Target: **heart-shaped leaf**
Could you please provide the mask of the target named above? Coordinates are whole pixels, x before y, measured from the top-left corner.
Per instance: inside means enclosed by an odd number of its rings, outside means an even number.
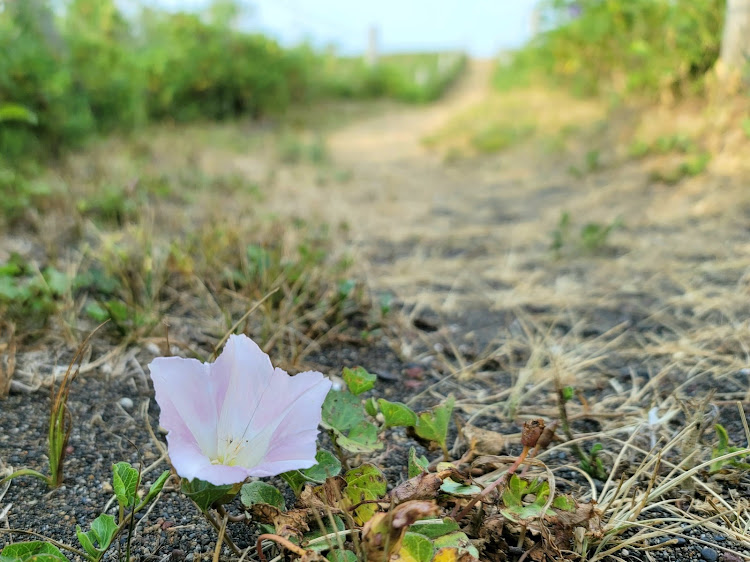
[[[357,562],[357,557],[354,552],[349,551],[345,550],[335,549],[328,554],[327,559],[330,562]]]
[[[52,544],[41,541],[31,541],[6,545],[0,552],[0,562],[69,562],[68,558],[64,556],[60,550]]]
[[[123,509],[134,505],[135,503],[139,475],[138,471],[126,462],[119,462],[113,465],[113,487],[118,503]]]
[[[81,529],[80,525],[76,525],[76,534],[80,544],[89,555],[97,559],[101,557],[101,554],[107,550],[117,530],[117,525],[113,516],[105,514],[101,514],[91,523],[91,530],[84,533]]]
[[[446,444],[448,427],[455,400],[451,395],[444,403],[428,411],[419,414],[415,429],[418,436],[422,438],[437,443],[445,452],[447,449]]]
[[[424,456],[417,456],[415,447],[411,447],[409,451],[408,460],[408,477],[413,478],[427,471],[429,466],[429,460]]]
[[[343,371],[342,376],[352,394],[357,395],[372,389],[377,379],[376,375],[370,373],[360,366],[359,366],[354,369],[344,368]]]
[[[343,434],[350,429],[359,423],[366,420],[363,411],[362,405],[359,399],[351,393],[342,391],[330,391],[326,397],[322,406],[322,425],[327,429],[335,429]]]
[[[459,527],[455,520],[448,518],[443,519],[429,519],[415,522],[409,529],[413,532],[418,533],[430,539],[434,539],[441,536],[457,531]]]
[[[241,500],[245,506],[250,507],[255,504],[267,504],[275,507],[282,511],[286,509],[284,498],[280,491],[272,485],[259,481],[253,481],[242,486],[240,494]]]
[[[240,486],[234,485],[227,485],[217,486],[205,481],[197,479],[190,481],[182,479],[181,489],[184,494],[194,501],[201,511],[205,513],[214,503],[219,502],[224,503],[234,497],[240,491]]]
[[[433,559],[434,549],[432,542],[421,534],[410,532],[405,533],[401,547],[395,558],[393,560],[404,562],[429,562]]]
[[[473,485],[468,485],[455,481],[450,478],[445,478],[440,488],[442,492],[455,496],[473,496],[479,494],[482,490],[479,486]]]
[[[346,502],[350,507],[368,501],[380,499],[384,496],[387,488],[386,479],[378,468],[371,464],[366,463],[349,471],[343,476],[346,483],[344,491]],[[354,510],[354,517],[357,524],[361,525],[368,521],[377,510],[377,506],[369,503],[365,503]]]
[[[402,427],[415,426],[417,423],[417,416],[409,407],[402,403],[398,402],[390,402],[382,398],[378,400],[379,408],[383,415],[386,427],[395,427],[404,426]]]

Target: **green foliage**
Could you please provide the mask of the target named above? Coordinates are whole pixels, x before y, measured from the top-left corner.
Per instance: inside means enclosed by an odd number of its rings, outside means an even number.
[[[323,61],[321,81],[319,87],[325,96],[349,98],[371,98],[386,97],[412,103],[425,103],[439,98],[460,75],[466,64],[466,58],[463,54],[447,52],[443,53],[390,55],[381,58],[376,65],[370,66],[360,58],[346,58],[328,57]]]
[[[347,391],[332,391],[327,395],[322,408],[322,426],[331,431],[336,444],[341,448],[351,453],[357,453],[370,452],[382,448],[384,444],[378,440],[378,428],[374,423],[368,420],[368,416],[361,401],[353,394]]]
[[[128,17],[119,9],[116,0],[72,0],[59,6],[48,0],[10,3],[0,14],[0,156],[12,160],[48,154],[57,155],[65,148],[81,146],[91,135],[118,130],[129,131],[152,120],[189,121],[204,119],[226,119],[241,115],[253,116],[280,115],[291,105],[326,97],[390,97],[420,103],[438,98],[463,70],[465,56],[452,53],[392,56],[370,69],[362,60],[320,55],[307,46],[286,49],[267,36],[237,30],[233,22],[240,4],[216,2],[202,13],[174,12],[148,7]],[[326,162],[327,152],[321,139],[314,139],[306,153],[314,164]]]
[[[718,57],[724,18],[725,0],[546,0],[542,6],[543,31],[521,50],[499,63],[494,80],[497,87],[503,89],[520,85],[527,85],[533,80],[546,80],[565,85],[582,94],[597,94],[611,92],[622,95],[630,93],[653,94],[666,90],[682,93],[693,87],[713,65]]]
[[[17,323],[26,329],[37,328],[44,325],[48,317],[56,311],[61,300],[67,293],[70,287],[70,281],[66,275],[50,265],[40,271],[36,265],[26,261],[19,254],[12,254],[8,261],[0,264],[0,315]]]
[[[377,379],[376,375],[369,373],[361,366],[354,369],[344,368],[342,374],[342,376],[350,392],[356,396],[373,388]]]
[[[378,399],[377,403],[384,418],[385,427],[404,427],[415,426],[417,423],[417,416],[409,407],[402,403],[398,402],[391,402],[384,399]]]
[[[284,498],[280,491],[270,484],[260,481],[255,481],[243,485],[241,489],[240,496],[242,502],[246,507],[250,507],[255,504],[265,504],[273,506],[282,511],[286,510]]]
[[[101,514],[92,522],[90,531],[82,532],[80,525],[76,525],[76,534],[79,542],[89,556],[89,560],[99,560],[107,550],[117,531],[117,525],[113,516],[105,514]]]
[[[491,153],[503,150],[519,143],[531,137],[535,131],[535,126],[532,124],[495,124],[489,126],[478,132],[470,139],[473,147],[480,152],[485,153]]]
[[[551,233],[550,249],[554,252],[557,257],[561,256],[564,250],[568,248],[590,254],[602,253],[608,247],[608,240],[612,231],[622,226],[622,220],[618,217],[608,224],[604,224],[592,221],[581,226],[577,238],[571,234],[572,226],[570,212],[562,211],[557,227]]]
[[[750,449],[730,445],[729,435],[726,429],[720,424],[715,424],[714,428],[717,434],[718,442],[712,449],[711,459],[716,459],[722,456],[732,453],[745,453],[750,461]],[[750,470],[750,462],[745,462],[737,456],[725,460],[712,462],[708,470],[712,473],[719,472],[727,465],[742,470]]]
[[[6,545],[0,552],[0,562],[68,562],[68,558],[63,555],[57,547],[49,543],[41,541],[31,541]]]
[[[429,461],[425,456],[417,456],[415,447],[411,447],[409,451],[408,462],[408,477],[413,478],[428,471]]]
[[[119,505],[121,509],[131,507],[135,505],[137,497],[136,493],[139,480],[139,475],[137,470],[132,467],[129,463],[124,462],[120,462],[113,465],[113,487]]]
[[[603,445],[600,443],[595,443],[592,446],[588,454],[583,456],[580,460],[581,468],[593,477],[600,480],[606,480],[608,473],[599,454],[603,449]]]
[[[365,463],[360,466],[345,472],[344,479],[346,486],[343,492],[345,499],[350,506],[360,505],[352,513],[358,524],[362,524],[370,519],[377,510],[377,506],[369,503],[359,504],[369,500],[378,500],[384,496],[387,488],[386,480],[381,471],[375,465]]]
[[[193,500],[200,510],[204,513],[214,505],[224,503],[234,498],[240,490],[240,487],[236,485],[224,485],[218,486],[199,479],[194,479],[190,481],[182,479],[181,484],[181,491],[188,497]]]
[[[327,478],[337,476],[340,474],[342,466],[338,458],[328,451],[321,449],[316,452],[317,464],[307,469],[288,471],[280,475],[290,487],[296,496],[299,496],[306,482],[312,482],[318,484],[322,484]]]
[[[416,434],[420,437],[438,444],[448,459],[447,438],[448,427],[455,400],[451,395],[445,402],[435,407],[430,410],[419,414],[415,428]]]

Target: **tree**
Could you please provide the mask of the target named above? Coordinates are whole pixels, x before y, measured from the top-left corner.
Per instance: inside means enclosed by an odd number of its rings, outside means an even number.
[[[727,0],[725,19],[720,56],[719,73],[725,79],[730,76],[740,74],[750,60],[750,0]]]

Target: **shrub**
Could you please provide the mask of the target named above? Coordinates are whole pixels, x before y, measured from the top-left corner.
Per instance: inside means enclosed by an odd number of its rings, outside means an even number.
[[[495,84],[501,88],[528,82],[532,78],[546,77],[571,87],[580,94],[599,94],[605,92],[651,94],[670,89],[679,94],[696,84],[718,58],[725,6],[724,0],[548,0],[541,11],[545,29],[526,46],[504,63],[499,65],[495,77]]]

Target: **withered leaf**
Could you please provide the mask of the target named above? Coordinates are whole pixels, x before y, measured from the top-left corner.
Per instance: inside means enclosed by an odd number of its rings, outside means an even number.
[[[497,455],[501,453],[505,450],[507,437],[500,433],[480,428],[470,424],[465,424],[462,429],[462,434],[471,449],[475,455]]]
[[[434,502],[424,501],[408,501],[397,506],[388,512],[375,514],[365,525],[362,532],[362,540],[367,556],[367,560],[389,560],[391,555],[399,551],[405,533],[409,526],[419,519],[437,515],[438,507]]]

